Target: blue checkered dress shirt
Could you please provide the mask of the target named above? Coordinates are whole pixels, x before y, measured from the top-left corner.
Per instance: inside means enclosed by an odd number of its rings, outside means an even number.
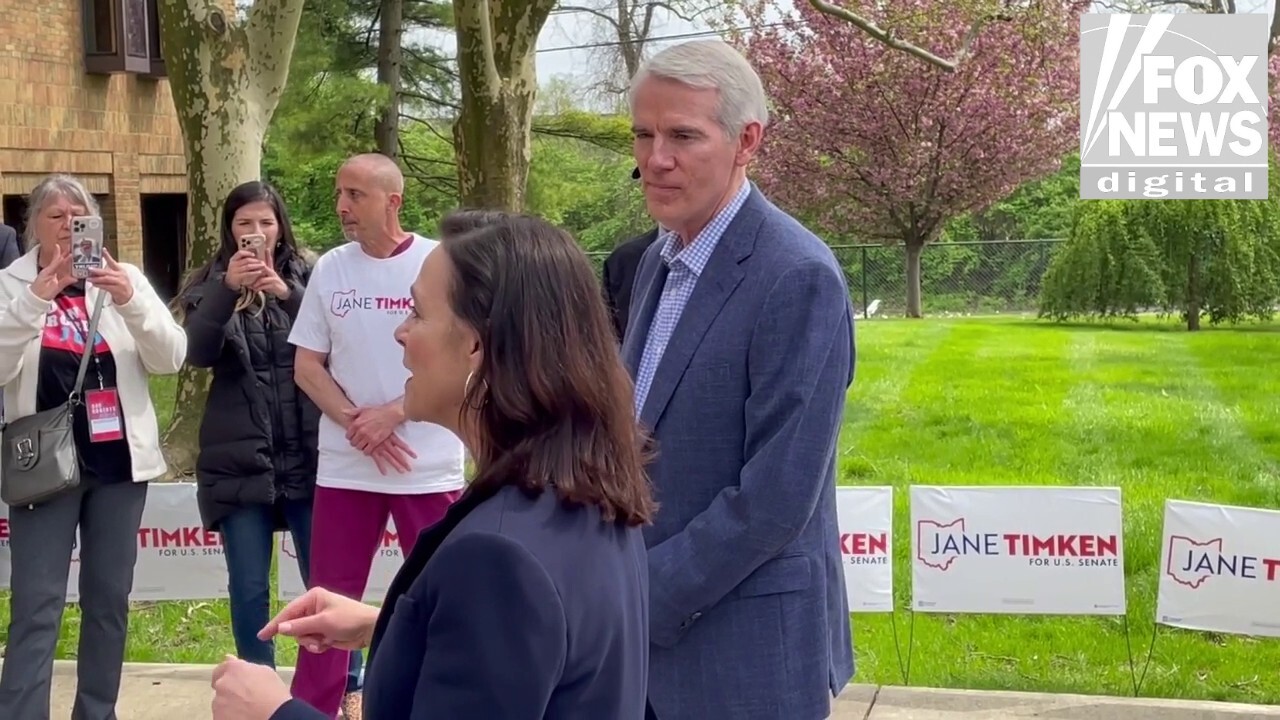
[[[749,181],[744,183],[732,200],[723,208],[689,244],[682,247],[678,235],[668,230],[659,239],[661,257],[668,267],[668,272],[662,292],[649,329],[637,374],[635,392],[635,411],[638,417],[642,409],[662,356],[701,274],[723,234],[749,195],[752,187]]]

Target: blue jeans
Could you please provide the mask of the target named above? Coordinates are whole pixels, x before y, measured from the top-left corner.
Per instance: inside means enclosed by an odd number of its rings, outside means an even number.
[[[262,505],[249,505],[239,509],[222,520],[218,529],[221,533],[229,579],[230,610],[233,634],[238,658],[275,668],[274,642],[260,640],[256,635],[271,618],[271,565],[274,546],[273,527],[277,508],[282,512],[297,551],[297,559],[302,580],[309,587],[312,505],[310,500],[280,500],[277,507]],[[347,692],[358,690],[361,686],[362,652],[353,652],[350,656],[347,679]]]

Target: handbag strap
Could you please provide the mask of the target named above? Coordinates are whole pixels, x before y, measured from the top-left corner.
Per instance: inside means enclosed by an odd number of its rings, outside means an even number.
[[[78,404],[89,361],[96,343],[97,328],[107,292],[99,290],[97,298],[84,342],[84,348],[78,370],[76,381],[67,402],[72,405]]]

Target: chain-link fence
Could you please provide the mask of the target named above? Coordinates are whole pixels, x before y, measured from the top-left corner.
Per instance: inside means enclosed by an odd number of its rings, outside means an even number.
[[[1027,239],[1019,240],[939,243],[927,245],[921,255],[921,304],[923,315],[971,315],[1036,312],[1041,280],[1062,239]],[[844,269],[855,309],[863,317],[904,316],[907,309],[905,249],[900,245],[872,245],[832,245],[832,251]],[[598,273],[608,252],[589,253]]]
[[[939,243],[926,245],[921,256],[921,306],[924,315],[971,315],[1036,312],[1041,282],[1053,254],[1062,241],[1058,239],[1021,240]],[[846,274],[855,307],[862,316],[903,316],[907,312],[906,253],[902,245],[850,245],[831,247]]]

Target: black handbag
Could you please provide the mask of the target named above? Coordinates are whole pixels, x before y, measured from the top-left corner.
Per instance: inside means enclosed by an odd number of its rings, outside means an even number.
[[[74,415],[76,407],[83,402],[82,390],[89,360],[95,344],[98,323],[107,293],[99,292],[88,330],[75,384],[67,400],[63,405],[4,423],[0,430],[0,499],[7,505],[33,507],[79,485],[81,478],[79,457],[74,434]]]

